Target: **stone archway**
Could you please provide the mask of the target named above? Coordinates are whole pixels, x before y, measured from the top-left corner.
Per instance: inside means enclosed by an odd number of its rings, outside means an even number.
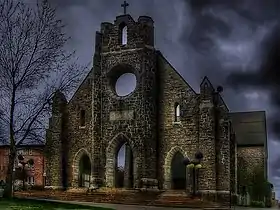
[[[88,155],[84,154],[83,154],[79,162],[79,187],[90,187],[90,183],[91,169],[91,163]]]
[[[170,151],[167,154],[165,159],[164,170],[164,186],[163,184],[164,189],[171,189],[172,187],[172,161],[173,161],[176,154],[179,154],[185,158],[186,157],[188,157],[187,154],[181,147],[175,146],[176,147],[172,147]],[[187,170],[185,167],[185,174],[187,174]],[[187,175],[184,176],[187,177]]]
[[[106,183],[107,187],[116,187],[116,179],[117,159],[117,155],[120,148],[121,148],[125,143],[127,148],[130,148],[129,152],[130,152],[129,156],[130,162],[129,161],[127,166],[125,163],[124,179],[128,182],[131,187],[134,187],[136,182],[137,168],[137,155],[133,146],[133,142],[130,141],[128,137],[121,133],[116,136],[110,141],[106,150],[106,173],[105,171]],[[126,154],[127,156],[127,151]]]
[[[73,176],[72,183],[73,187],[78,187],[83,186],[82,182],[83,176],[87,181],[88,179],[88,175],[91,176],[91,172],[92,164],[91,157],[89,153],[86,149],[82,148],[75,154],[73,161]],[[87,175],[82,175],[85,174]]]
[[[184,157],[182,153],[178,151],[174,155],[171,162],[171,188],[175,190],[182,190],[186,189],[186,178],[187,180],[186,173],[186,167],[184,164]]]

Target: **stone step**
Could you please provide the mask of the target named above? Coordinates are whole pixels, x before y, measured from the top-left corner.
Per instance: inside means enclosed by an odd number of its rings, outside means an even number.
[[[130,192],[129,191],[123,192],[103,192],[83,193],[73,192],[51,191],[31,191],[27,192],[17,192],[14,194],[18,197],[28,197],[49,199],[71,201],[91,202],[100,203],[114,203],[132,205],[166,206],[181,207],[188,207],[192,208],[199,207],[218,207],[218,205],[214,203],[203,201],[197,198],[189,198],[186,194],[182,193],[178,193],[176,196],[170,192],[165,193],[155,192],[138,192],[134,191]]]

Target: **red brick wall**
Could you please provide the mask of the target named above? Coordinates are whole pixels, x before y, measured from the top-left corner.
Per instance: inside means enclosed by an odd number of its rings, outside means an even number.
[[[43,150],[40,148],[22,148],[17,152],[23,154],[25,160],[33,159],[34,161],[34,167],[29,171],[31,171],[30,175],[35,178],[34,179],[34,185],[44,185],[44,179],[43,175],[44,171],[44,161]],[[6,147],[0,147],[0,180],[5,180],[8,166],[8,148]],[[17,165],[17,160],[16,163]]]
[[[5,180],[7,172],[8,160],[8,148],[6,147],[0,147],[0,180]]]

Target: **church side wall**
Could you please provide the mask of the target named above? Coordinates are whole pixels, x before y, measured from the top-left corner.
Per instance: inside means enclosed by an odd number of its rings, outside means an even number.
[[[240,174],[240,169],[245,170],[246,174],[247,174],[250,176],[253,172],[255,168],[261,166],[263,169],[264,167],[265,161],[264,163],[265,157],[265,150],[264,146],[240,146],[240,144],[237,148],[238,169],[238,170]],[[246,185],[246,183],[243,183],[242,180],[241,181],[239,177],[238,183],[238,187]],[[245,177],[244,177],[242,178],[247,178]]]
[[[79,171],[78,166],[79,160],[73,160],[76,155],[76,159],[80,159],[83,154],[80,154],[81,149],[85,149],[82,151],[86,151],[91,155],[92,141],[91,129],[92,109],[92,75],[92,70],[87,76],[78,89],[71,100],[68,105],[69,119],[68,134],[69,160],[68,158],[69,172],[68,170],[69,176],[69,180],[70,186],[77,186],[78,173]],[[86,111],[85,112],[85,126],[81,126],[80,119],[82,110]]]
[[[217,177],[217,190],[225,193],[229,193],[230,189],[230,183],[231,179],[230,172],[230,151],[231,147],[230,140],[230,125],[228,117],[228,110],[226,106],[219,95],[218,96],[218,104],[219,110],[218,119],[219,117],[218,126],[218,137],[216,140],[216,144],[217,166],[217,171],[216,169]]]
[[[181,152],[183,156],[187,156],[191,159],[194,158],[194,155],[197,150],[198,139],[197,118],[196,114],[197,112],[197,105],[196,94],[185,82],[180,76],[164,58],[158,55],[159,88],[161,89],[159,96],[159,149],[159,173],[160,187],[167,189],[171,189],[171,164],[173,156],[178,152]],[[175,122],[175,105],[177,102],[180,106],[180,121]]]

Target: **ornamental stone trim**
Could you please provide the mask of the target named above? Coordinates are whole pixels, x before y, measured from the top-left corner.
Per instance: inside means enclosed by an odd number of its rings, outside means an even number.
[[[91,165],[91,169],[92,167],[92,159],[90,154],[87,149],[83,148],[82,148],[80,149],[79,149],[77,153],[75,155],[73,159],[73,164],[72,166],[73,170],[73,174],[72,178],[73,176],[72,184],[73,182],[73,187],[78,187],[79,177],[79,162],[83,155],[87,155],[89,157]]]
[[[134,183],[136,183],[136,177],[138,172],[138,168],[137,165],[138,165],[136,149],[134,148],[133,141],[130,140],[125,134],[121,133],[119,133],[110,141],[107,147],[106,152],[106,161],[105,172],[106,186],[109,187],[115,187],[115,172],[117,164],[117,153],[120,147],[126,143],[128,143],[131,149],[133,158],[133,175]]]
[[[177,146],[173,146],[167,154],[165,159],[164,170],[164,183],[163,188],[166,189],[171,189],[171,166],[172,160],[174,156],[177,152],[180,152],[185,158],[189,156],[187,154],[181,147]],[[186,173],[187,173],[187,169],[186,168]],[[187,178],[187,174],[186,175]]]

